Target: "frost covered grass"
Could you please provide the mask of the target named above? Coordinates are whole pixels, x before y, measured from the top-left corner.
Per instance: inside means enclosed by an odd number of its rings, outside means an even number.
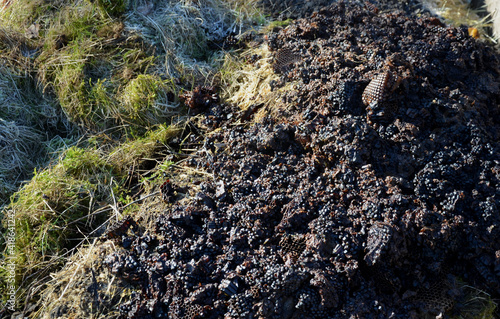
[[[7,203],[11,194],[20,186],[22,182],[30,178],[34,168],[44,165],[60,150],[75,142],[76,137],[70,123],[60,116],[56,106],[50,101],[44,100],[33,84],[29,76],[17,74],[11,69],[7,67],[0,67],[0,102],[2,106],[0,110],[0,207]]]

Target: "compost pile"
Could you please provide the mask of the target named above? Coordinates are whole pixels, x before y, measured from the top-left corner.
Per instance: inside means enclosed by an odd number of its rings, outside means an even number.
[[[188,164],[214,173],[216,179],[204,182],[195,198],[182,204],[175,198],[175,180],[161,187],[172,206],[156,220],[154,233],[124,232],[118,241],[124,248],[106,257],[105,263],[112,273],[141,289],[119,308],[123,318],[349,318],[415,318],[460,310],[462,297],[457,285],[459,279],[498,298],[500,294],[500,161],[499,157],[500,111],[499,59],[494,50],[470,37],[465,29],[446,27],[433,17],[413,18],[401,12],[381,13],[372,5],[350,5],[340,2],[268,35],[268,44],[275,57],[275,69],[282,77],[272,85],[277,88],[291,82],[297,84],[284,96],[282,117],[270,117],[251,125],[230,125],[237,114],[231,107],[213,100],[205,114],[207,123],[214,129],[203,141],[203,148]]]

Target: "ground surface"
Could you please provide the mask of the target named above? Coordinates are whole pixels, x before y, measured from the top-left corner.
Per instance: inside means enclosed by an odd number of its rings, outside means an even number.
[[[310,0],[306,1],[296,0],[259,0],[258,3],[266,13],[276,19],[293,19],[306,17],[319,10],[336,2],[335,0]],[[379,0],[377,1],[367,1],[367,3],[376,3],[377,8],[381,10],[395,10],[397,9],[405,11],[409,13],[413,12],[422,8],[421,2],[414,0],[401,1],[389,0]]]
[[[465,292],[458,288],[461,281],[489,293],[494,298],[500,298],[500,162],[499,158],[500,110],[499,55],[489,47],[470,37],[465,29],[447,27],[431,17],[413,18],[402,12],[382,13],[372,5],[349,5],[341,3],[321,10],[309,18],[297,21],[268,35],[268,44],[275,58],[275,71],[283,76],[272,85],[277,89],[291,82],[296,86],[285,96],[277,118],[265,118],[254,125],[233,125],[240,113],[231,107],[210,99],[201,124],[207,131],[206,137],[194,137],[190,143],[205,145],[186,165],[213,173],[215,178],[202,184],[200,191],[192,200],[177,202],[175,180],[162,187],[164,200],[173,204],[156,219],[154,232],[126,232],[126,226],[116,228],[117,244],[123,248],[106,256],[103,264],[120,279],[129,282],[140,291],[119,307],[122,318],[262,317],[267,318],[419,318],[444,312],[450,315],[459,313],[464,306]],[[199,92],[212,96],[207,88]]]

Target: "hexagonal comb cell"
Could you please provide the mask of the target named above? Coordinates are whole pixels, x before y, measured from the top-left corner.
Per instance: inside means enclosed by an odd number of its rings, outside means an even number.
[[[299,54],[295,52],[288,48],[281,48],[276,52],[274,60],[274,70],[277,72],[284,72],[288,70],[288,69],[293,63],[298,62],[302,59],[301,58]]]
[[[427,289],[420,289],[415,297],[415,300],[422,303],[425,311],[432,313],[443,313],[453,308],[455,298],[448,292],[452,290],[452,286],[451,282],[446,279],[443,279],[433,284]]]
[[[292,258],[292,259],[296,260],[302,253],[305,250],[306,246],[305,239],[306,238],[297,236],[285,235],[280,241],[279,245],[281,246],[283,256],[290,254]]]
[[[397,79],[397,75],[394,75],[391,71],[387,71],[380,74],[373,78],[365,89],[362,96],[362,100],[365,105],[368,106],[372,104],[382,102],[386,100],[391,92],[397,88],[398,83]]]

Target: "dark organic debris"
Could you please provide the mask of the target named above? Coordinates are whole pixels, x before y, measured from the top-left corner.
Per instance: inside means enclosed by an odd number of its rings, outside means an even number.
[[[122,236],[126,235],[131,228],[136,233],[138,230],[138,225],[136,221],[129,215],[120,220],[114,223],[108,227],[106,231],[101,238],[103,240],[113,239],[114,240],[121,240]]]
[[[205,150],[185,164],[212,172],[215,178],[200,185],[199,193],[189,201],[176,201],[156,220],[154,233],[130,236],[131,244],[106,258],[106,264],[112,273],[130,282],[140,291],[119,307],[122,318],[390,318],[420,318],[461,308],[461,293],[454,281],[458,278],[496,298],[500,298],[500,158],[500,109],[499,56],[494,50],[469,36],[466,29],[437,25],[435,19],[424,15],[417,19],[398,11],[384,13],[369,5],[351,5],[339,2],[270,35],[269,47],[276,52],[287,48],[301,57],[286,65],[281,82],[296,81],[296,89],[286,92],[282,118],[265,118],[260,122],[249,126],[234,125],[231,108],[210,98],[214,91],[199,88],[185,100],[196,109],[206,110],[202,122],[211,133],[197,139]],[[207,97],[210,103],[197,102],[196,94]]]
[[[211,105],[218,102],[219,98],[217,93],[215,87],[211,86],[197,86],[191,91],[184,92],[183,94],[179,95],[180,100],[192,110],[193,110],[195,114],[206,111],[209,107]]]
[[[173,203],[175,200],[177,193],[176,188],[177,188],[171,181],[167,179],[160,187],[160,193],[163,201],[169,203]]]

